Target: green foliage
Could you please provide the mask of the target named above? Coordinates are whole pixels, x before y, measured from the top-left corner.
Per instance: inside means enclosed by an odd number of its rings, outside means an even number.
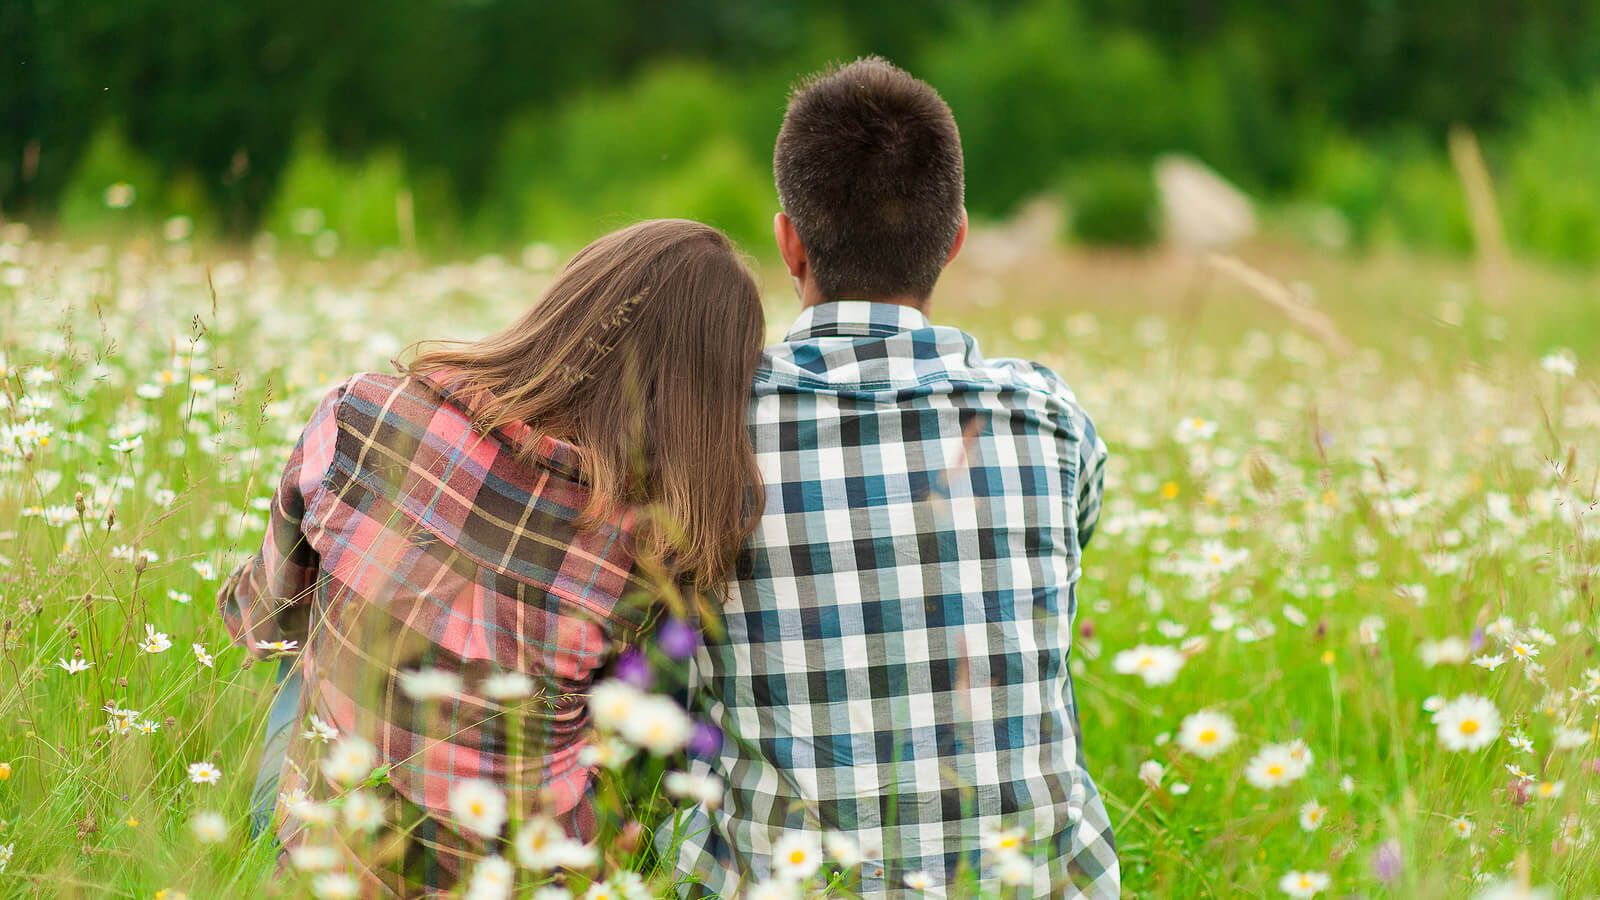
[[[1184,97],[1172,67],[1136,34],[1093,34],[1064,3],[1040,2],[1008,18],[974,20],[970,28],[948,38],[928,55],[922,74],[945,95],[961,127],[969,183],[983,187],[968,198],[973,211],[1002,216],[1019,201],[1047,186],[1063,162],[1105,155],[1153,156],[1160,151],[1183,148]]]
[[[1463,187],[1456,172],[1442,151],[1405,153],[1389,170],[1388,184],[1378,229],[1379,241],[1405,247],[1465,255],[1473,250],[1474,243]]]
[[[653,185],[645,186],[642,209],[648,217],[675,217],[695,219],[722,229],[747,252],[765,248],[771,239],[772,217],[778,206],[770,172],[752,160],[743,145],[730,138],[719,137],[710,141],[700,152]]]
[[[123,228],[142,222],[147,223],[158,220],[163,206],[162,181],[158,167],[129,144],[116,124],[108,122],[96,132],[62,192],[58,216],[63,227],[93,231]],[[114,185],[128,185],[132,193],[121,192],[132,200],[124,206],[119,198],[111,197],[117,206],[108,203],[108,193]]]
[[[1378,245],[1396,245],[1449,253],[1467,253],[1473,249],[1473,237],[1460,181],[1442,149],[1416,142],[1396,143],[1383,152],[1343,136],[1336,136],[1324,141],[1311,162],[1305,188],[1307,198],[1336,210],[1348,224],[1350,248],[1362,250]]]
[[[701,218],[726,230],[746,245],[764,238],[774,206],[770,176],[734,134],[752,104],[729,80],[702,66],[673,63],[651,69],[624,90],[580,95],[550,115],[525,115],[507,130],[479,231],[580,244],[605,231],[642,217],[668,216]]]
[[[1562,260],[1591,265],[1600,259],[1600,85],[1581,97],[1561,97],[1537,106],[1511,143],[1502,203],[1510,240],[1519,247]]]
[[[1454,252],[1470,244],[1440,142],[1450,124],[1469,122],[1496,154],[1509,235],[1519,251],[1578,262],[1600,254],[1594,88],[1600,81],[1600,5],[1544,0],[1463,14],[1422,4],[1169,4],[1153,0],[950,0],[937,4],[778,0],[758,5],[700,0],[598,0],[578,6],[506,0],[352,0],[330,7],[307,0],[245,0],[199,14],[191,0],[21,0],[0,5],[0,41],[20,63],[0,85],[0,214],[88,229],[146,227],[173,213],[193,217],[197,232],[243,238],[297,208],[322,208],[346,245],[379,246],[395,243],[393,197],[404,185],[413,192],[417,240],[427,248],[496,247],[536,237],[573,243],[658,208],[658,198],[692,196],[682,215],[705,205],[748,239],[771,208],[771,189],[746,176],[764,168],[790,81],[832,60],[879,52],[930,81],[948,98],[964,133],[970,208],[976,217],[1005,215],[1068,168],[1108,158],[1147,161],[1168,150],[1190,153],[1265,200],[1307,200],[1339,209],[1358,248],[1383,240]],[[129,209],[106,209],[104,187],[130,182],[138,195]],[[347,202],[329,194],[348,175],[360,196]],[[716,175],[716,187],[687,186],[692,171]],[[333,152],[307,146],[303,132],[323,134]],[[327,34],[338,33],[340,53],[326,52]]]
[[[397,246],[401,243],[398,206],[402,194],[410,189],[401,156],[393,150],[381,151],[356,164],[339,161],[329,153],[321,136],[307,131],[298,137],[279,189],[266,218],[266,227],[282,238],[303,238],[313,242],[329,232],[337,236],[333,241],[323,238],[323,247],[336,246],[369,249]]]
[[[1334,136],[1323,142],[1311,159],[1305,190],[1310,200],[1330,206],[1343,216],[1348,226],[1349,243],[1355,248],[1364,249],[1370,244],[1386,195],[1389,172],[1388,164],[1369,148],[1343,136]]]
[[[1158,236],[1157,221],[1158,197],[1149,166],[1120,159],[1106,159],[1071,168],[1063,180],[1071,214],[1070,232],[1074,238],[1086,244],[1140,247],[1153,244]]]

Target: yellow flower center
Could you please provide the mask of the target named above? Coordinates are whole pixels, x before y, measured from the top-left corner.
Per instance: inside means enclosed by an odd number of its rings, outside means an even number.
[[[1217,738],[1217,732],[1213,729],[1206,729],[1199,734],[1198,739],[1202,744],[1207,744],[1214,742]]]
[[[805,862],[806,858],[806,854],[804,850],[800,849],[794,849],[789,855],[789,860],[792,865],[799,865]]]
[[[1266,767],[1267,774],[1273,777],[1279,777],[1284,773],[1284,769],[1281,765],[1273,764]]]
[[[475,815],[482,815],[484,812],[484,807],[482,803],[475,801],[470,805],[470,811]]]
[[[1459,726],[1461,733],[1469,735],[1474,734],[1479,731],[1480,725],[1478,721],[1474,719],[1466,719],[1461,722]]]

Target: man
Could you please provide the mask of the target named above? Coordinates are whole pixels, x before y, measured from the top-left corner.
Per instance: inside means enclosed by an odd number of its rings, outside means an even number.
[[[751,428],[766,487],[765,516],[742,556],[723,614],[724,631],[695,658],[695,700],[726,736],[719,755],[695,769],[727,783],[720,805],[689,809],[661,830],[658,845],[676,863],[685,896],[731,896],[758,882],[815,867],[822,845],[842,858],[861,854],[859,893],[869,897],[910,898],[967,882],[1020,884],[1023,897],[1116,897],[1120,879],[1107,812],[1084,766],[1068,657],[1081,555],[1098,516],[1106,450],[1066,384],[1043,366],[1016,360],[985,360],[970,336],[926,318],[935,281],[966,238],[961,147],[951,111],[932,88],[879,58],[869,58],[808,78],[794,92],[776,144],[774,167],[782,211],[775,219],[776,242],[805,308],[783,342],[769,348],[755,378]]]

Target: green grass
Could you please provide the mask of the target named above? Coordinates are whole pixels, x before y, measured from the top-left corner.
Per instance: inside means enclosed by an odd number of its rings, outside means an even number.
[[[1499,306],[1482,298],[1468,268],[1392,256],[1357,262],[1262,250],[1253,261],[1287,281],[1302,280],[1359,351],[1342,361],[1240,289],[1172,263],[1140,258],[1073,257],[1003,276],[960,264],[936,299],[935,318],[971,329],[989,354],[1038,357],[1072,382],[1112,448],[1103,521],[1088,554],[1072,662],[1088,760],[1117,826],[1127,897],[1276,897],[1289,869],[1328,873],[1328,896],[1459,897],[1518,871],[1570,898],[1600,894],[1594,842],[1600,779],[1595,733],[1600,512],[1594,509],[1600,429],[1594,280],[1579,273],[1521,272]],[[421,338],[480,335],[519,314],[549,276],[493,259],[418,270],[393,257],[330,264],[239,255],[198,265],[183,246],[94,247],[0,242],[0,348],[7,366],[1,424],[49,423],[48,440],[25,439],[0,458],[0,611],[2,619],[0,841],[15,851],[0,879],[0,896],[299,896],[305,885],[273,876],[271,850],[246,842],[244,821],[273,669],[229,646],[212,602],[222,574],[260,541],[264,500],[305,414],[327,386]],[[1423,666],[1418,644],[1452,635],[1470,639],[1499,618],[1549,633],[1536,664]],[[1468,694],[1492,699],[1506,725],[1486,749],[1451,753],[1440,744],[1424,700]],[[1314,759],[1302,778],[1268,791],[1246,783],[1243,769],[1261,745],[1303,739]],[[1238,744],[1206,762],[1177,743],[1182,718],[1203,708],[1226,712],[1238,726]],[[1187,660],[1170,685],[1115,673],[1116,654],[1141,644],[1183,646]],[[1565,788],[1560,796],[1515,802],[1508,763]],[[104,703],[137,710],[160,728],[151,735],[113,735]],[[198,844],[188,824],[202,810],[221,811],[233,826],[222,844]],[[784,279],[770,276],[769,328],[780,335],[794,311]],[[1217,546],[1249,556],[1215,578],[1188,572]],[[1576,378],[1544,372],[1539,359],[1562,345],[1578,352]],[[1398,841],[1400,863],[1386,884],[1370,863],[1377,846]],[[1215,436],[1182,444],[1173,432],[1188,417],[1216,423]],[[185,769],[200,760],[222,767],[220,785],[191,784]],[[1320,828],[1301,830],[1298,810],[1313,798],[1327,808]],[[164,653],[141,651],[146,623],[172,636]],[[1586,733],[1582,748],[1555,749],[1558,725]],[[54,663],[80,651],[94,666],[71,676]],[[1155,787],[1138,775],[1147,759],[1166,767]],[[1509,640],[1486,636],[1476,655],[1504,652]],[[1448,825],[1465,815],[1476,830],[1461,840]],[[215,653],[214,669],[197,662],[191,643]],[[122,452],[109,445],[136,432],[143,444]],[[138,566],[118,546],[156,553]],[[1532,753],[1511,746],[1515,732],[1532,739]]]

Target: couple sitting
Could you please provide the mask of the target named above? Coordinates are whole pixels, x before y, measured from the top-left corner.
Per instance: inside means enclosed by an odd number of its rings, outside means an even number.
[[[765,349],[758,288],[730,242],[714,228],[682,220],[644,222],[599,239],[577,255],[528,314],[492,338],[422,353],[400,375],[356,374],[329,393],[313,415],[278,485],[263,551],[233,574],[219,599],[228,628],[241,643],[300,640],[297,728],[282,767],[282,792],[319,794],[317,731],[364,737],[390,777],[376,789],[407,833],[364,875],[374,890],[408,895],[452,889],[473,859],[504,846],[461,827],[451,789],[476,779],[500,786],[523,814],[537,808],[582,841],[596,833],[586,693],[623,648],[639,642],[659,611],[637,601],[664,577],[714,610],[718,620],[691,662],[690,705],[727,737],[690,768],[725,784],[722,801],[692,806],[658,829],[658,848],[684,896],[735,897],[770,875],[781,835],[839,833],[861,849],[860,895],[901,898],[953,883],[963,868],[996,885],[982,853],[997,834],[1026,834],[1036,853],[1006,874],[1012,897],[1116,897],[1120,878],[1107,813],[1085,766],[1068,658],[1082,553],[1099,514],[1105,448],[1068,386],[1044,366],[982,357],[972,337],[926,317],[934,282],[966,238],[961,147],[953,116],[931,86],[871,57],[805,80],[793,95],[775,145],[776,241],[804,308],[781,342]],[[518,678],[528,675],[547,702],[510,730],[486,695]],[[406,680],[414,670],[444,672],[445,700]],[[305,827],[279,803],[279,837],[294,847]]]

